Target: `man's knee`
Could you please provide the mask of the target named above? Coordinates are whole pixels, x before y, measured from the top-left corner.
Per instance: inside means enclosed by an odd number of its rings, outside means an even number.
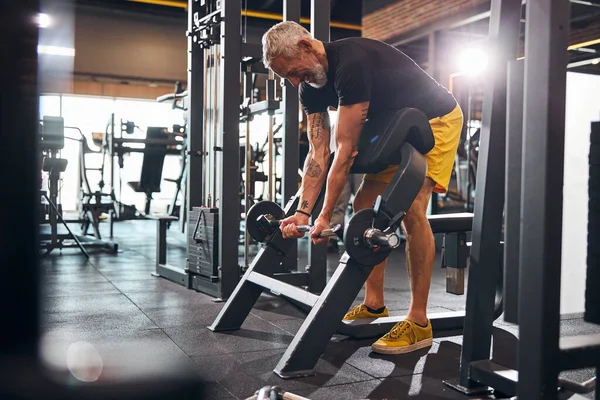
[[[363,190],[361,190],[363,189],[359,190],[355,197],[353,201],[353,210],[355,213],[361,210],[372,207],[373,206],[373,202],[371,200],[371,196]]]
[[[360,210],[373,207],[376,200],[379,195],[383,194],[388,183],[370,180],[366,180],[362,182],[362,183],[354,199],[353,204],[353,208],[354,212],[360,211]]]
[[[407,234],[409,234],[416,229],[427,227],[429,227],[429,222],[427,216],[427,211],[433,187],[436,184],[427,177],[426,181],[412,204],[403,220],[403,224]]]
[[[424,211],[421,207],[415,208],[411,207],[405,216],[403,220],[404,229],[408,235],[417,230],[424,227],[429,226],[429,223],[426,212],[426,207]]]

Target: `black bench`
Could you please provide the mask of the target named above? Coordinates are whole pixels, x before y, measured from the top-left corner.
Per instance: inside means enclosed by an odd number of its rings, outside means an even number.
[[[460,295],[464,294],[464,275],[469,254],[469,250],[467,240],[467,233],[471,231],[473,223],[473,213],[457,213],[455,214],[441,214],[428,216],[429,223],[434,234],[443,234],[442,254],[440,266],[446,269],[446,291],[453,294]]]

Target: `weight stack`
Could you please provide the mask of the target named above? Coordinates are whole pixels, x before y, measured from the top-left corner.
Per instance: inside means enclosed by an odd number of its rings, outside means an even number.
[[[600,122],[594,122],[592,125],[590,154],[589,157],[589,198],[588,221],[587,269],[584,319],[589,322],[600,324],[600,290],[597,289],[600,287],[600,184]]]
[[[188,269],[189,273],[208,281],[213,282],[218,282],[219,278],[218,267],[218,242],[219,214],[217,208],[194,207],[190,213],[188,230],[189,234],[188,241]]]

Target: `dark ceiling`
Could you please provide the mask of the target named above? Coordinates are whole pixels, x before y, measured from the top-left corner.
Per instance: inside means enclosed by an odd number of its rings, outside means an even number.
[[[116,8],[129,11],[166,16],[183,16],[186,12],[187,1],[183,0],[75,0],[77,4],[85,6],[93,6],[105,8]],[[362,16],[362,0],[330,0],[331,21],[354,25],[357,29],[360,25]],[[283,0],[242,0],[242,8],[248,10],[281,15],[283,12]],[[311,0],[301,0],[301,7],[302,17],[310,18],[311,10]],[[250,18],[252,20],[261,19],[263,18]],[[314,0],[320,3],[322,0]]]
[[[131,12],[136,14],[185,19],[187,1],[183,0],[75,0],[79,6],[87,6]],[[332,25],[331,30],[331,39],[334,40],[350,36],[361,36],[360,28],[362,16],[363,0],[329,0],[330,4]],[[259,36],[283,14],[283,0],[242,0],[242,8],[248,10],[253,17],[248,17],[245,21],[248,25],[249,31],[253,29]],[[582,29],[591,24],[597,23],[600,19],[600,0],[570,0],[571,6],[571,30]],[[449,28],[440,28],[441,35],[451,41],[477,40],[486,37],[489,25],[489,18],[485,17],[459,27]],[[428,50],[428,42],[426,36],[406,41],[399,47],[422,65],[427,64]],[[594,43],[569,51],[569,63],[577,63],[600,57],[600,43]],[[311,0],[301,0],[302,18],[310,18],[311,10]],[[600,69],[600,64],[588,64],[577,69],[593,72]],[[383,5],[388,4],[391,0],[377,0]],[[522,38],[524,33],[524,18],[521,29]],[[525,4],[522,16],[525,17]],[[320,0],[313,0],[322,4]]]

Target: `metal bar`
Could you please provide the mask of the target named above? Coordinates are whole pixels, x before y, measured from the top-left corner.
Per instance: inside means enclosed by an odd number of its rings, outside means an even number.
[[[76,245],[85,256],[89,260],[89,255],[77,236],[72,232],[68,225],[63,219],[57,207],[54,202],[50,201],[49,197],[45,195],[44,196],[51,207],[51,216],[50,220],[51,228],[51,238],[52,248],[56,245],[59,239],[72,238],[76,244]],[[57,231],[59,218],[63,225],[66,229],[69,235],[59,235]],[[57,196],[53,195],[54,199]]]
[[[485,80],[482,120],[482,138],[479,155],[471,250],[466,306],[465,325],[461,358],[460,385],[468,388],[475,384],[469,379],[470,363],[479,360],[489,359],[491,342],[495,289],[500,273],[498,265],[501,255],[501,247],[500,243],[504,196],[505,129],[506,119],[506,62],[517,57],[521,9],[521,0],[493,0],[491,6],[489,41],[497,46],[490,56],[490,65],[494,65],[494,70],[489,70]]]
[[[338,328],[345,312],[360,290],[373,268],[361,266],[352,261],[345,253],[342,257],[339,265],[332,276],[326,288],[320,296],[275,368],[274,372],[282,378],[291,378],[312,375],[312,371],[318,360],[323,353],[331,338]]]
[[[589,335],[565,337],[561,337],[559,341],[560,352],[559,357],[559,365],[561,370],[568,370],[592,367],[600,360],[600,334],[596,334],[594,335]]]
[[[246,272],[232,292],[226,303],[213,323],[209,328],[213,331],[235,330],[239,329],[263,291],[261,287],[249,281],[248,278],[254,271],[264,275],[273,275],[278,269],[280,265],[282,256],[291,248],[294,241],[288,240],[284,240],[280,231],[277,231],[268,244],[263,245],[254,259]],[[237,252],[231,252],[237,257]]]
[[[241,44],[240,35],[241,13],[241,2],[222,1],[222,11],[220,56],[223,60],[219,77],[220,81],[219,87],[222,91],[220,98],[219,126],[223,128],[219,133],[222,137],[222,151],[219,162],[214,166],[220,169],[221,179],[219,202],[219,265],[221,269],[221,290],[223,298],[227,298],[234,290],[240,279],[240,271],[238,263],[238,248],[240,208],[239,201],[239,178],[231,178],[239,176],[240,167],[239,162],[239,113]]]
[[[600,284],[600,250],[597,245],[600,238],[600,229],[597,228],[600,224],[600,122],[591,122],[590,145],[590,150],[588,160],[589,170],[588,193],[588,224],[587,247],[587,260],[584,321],[600,324],[600,293],[597,289]]]
[[[504,270],[504,320],[513,323],[518,323],[519,260],[520,217],[521,197],[521,165],[523,136],[522,132],[523,118],[523,95],[524,61],[509,61],[507,80],[507,121],[506,144],[505,189]]]
[[[189,277],[185,270],[168,264],[156,264],[156,271],[154,276],[159,276],[168,280],[172,282],[177,283],[187,288],[189,287]]]
[[[272,276],[277,280],[296,286],[309,286],[309,273],[305,272],[287,272],[285,273],[276,273]]]
[[[437,51],[436,42],[436,32],[432,32],[428,34],[428,48],[427,69],[427,73],[437,80],[436,73],[436,49]]]
[[[167,221],[159,219],[157,222],[157,235],[156,260],[157,264],[166,264],[167,242],[166,244],[167,226]]]
[[[268,201],[275,201],[275,193],[274,189],[275,187],[274,164],[275,161],[273,135],[273,115],[269,112],[268,121],[269,126],[268,129],[268,189]],[[267,82],[267,100],[275,99],[274,87],[274,74],[272,70],[269,70],[269,74]]]
[[[282,147],[283,145],[282,163],[283,167],[282,174],[282,190],[281,207],[285,206],[286,202],[294,196],[298,190],[299,145],[298,147],[299,135],[299,106],[298,93],[297,89],[286,80],[282,80],[282,106],[284,118],[283,134]],[[284,0],[283,9],[284,20],[299,22],[301,14],[301,0]],[[298,269],[298,254],[297,245],[294,245],[289,251],[283,261],[283,269],[289,271]]]
[[[309,290],[314,293],[320,293],[325,288],[327,280],[327,248],[326,244],[314,245],[310,240],[308,251],[308,257],[309,265],[306,266],[306,270],[309,274]],[[324,199],[325,188],[324,186],[312,212],[312,223],[316,220],[322,208]]]
[[[250,208],[254,202],[250,201],[251,195],[255,190],[251,190],[251,169],[251,163],[252,153],[250,136],[251,138],[251,130],[250,117],[246,121],[245,146],[245,164],[244,168],[245,174],[244,194],[245,216],[247,216]],[[250,101],[251,105],[253,101],[252,89],[253,85],[252,73],[247,65],[247,69],[244,75],[244,97]],[[250,236],[246,228],[244,236],[244,263],[243,268],[247,268],[249,264],[249,252]]]
[[[203,152],[206,150],[203,144],[206,129],[204,121],[205,117],[206,92],[205,77],[205,57],[204,52],[193,39],[194,12],[199,5],[198,1],[188,0],[188,26],[187,30],[188,58],[187,81],[188,102],[187,141],[188,151],[186,156],[188,168],[186,184],[188,197],[187,206],[189,211],[204,204],[204,183],[205,169]]]
[[[4,116],[0,125],[0,134],[3,156],[0,162],[0,179],[10,190],[10,195],[0,196],[0,235],[2,242],[0,249],[0,257],[4,266],[0,294],[1,303],[12,305],[3,309],[3,323],[12,328],[2,330],[0,355],[16,359],[26,359],[37,360],[39,356],[40,310],[40,280],[42,276],[38,262],[39,183],[38,127],[38,62],[37,58],[38,26],[32,23],[23,23],[39,12],[39,1],[28,0],[16,3],[3,3],[0,15],[0,36],[14,38],[14,41],[3,41],[4,72],[0,78],[3,99],[12,99],[0,102],[0,115]],[[7,267],[13,263],[18,264],[18,268]]]
[[[518,379],[518,373],[517,371],[492,362],[489,360],[482,360],[471,363],[470,370],[471,379],[484,385],[488,385],[501,392],[508,397],[515,396]]]
[[[311,293],[305,290],[289,284],[256,272],[253,272],[248,275],[247,280],[260,286],[274,293],[299,302],[309,307],[313,307],[318,300],[318,296]]]
[[[519,284],[520,298],[528,300],[519,302],[519,338],[518,367],[521,383],[518,387],[517,396],[524,399],[556,399],[559,367],[555,360],[559,353],[559,343],[562,219],[563,197],[555,195],[557,188],[563,188],[566,80],[567,51],[569,28],[569,2],[562,0],[528,0],[526,6],[527,22],[526,26],[523,129],[524,134],[521,211],[520,264],[528,266],[520,270]]]
[[[216,203],[218,196],[220,187],[218,180],[219,169],[214,167],[218,166],[219,159],[217,149],[219,147],[219,136],[224,130],[220,119],[223,105],[222,100],[222,93],[219,91],[222,84],[220,81],[221,76],[223,76],[223,71],[221,71],[221,52],[220,44],[216,44],[211,47],[213,51],[213,59],[214,83],[212,97],[213,95],[212,120],[212,148],[210,149],[213,155],[212,174],[212,188],[213,198]],[[225,20],[222,24],[226,24]],[[229,58],[227,62],[231,61]]]
[[[311,0],[311,33],[315,39],[326,42],[330,41],[330,18],[331,14],[330,5],[330,0]]]

